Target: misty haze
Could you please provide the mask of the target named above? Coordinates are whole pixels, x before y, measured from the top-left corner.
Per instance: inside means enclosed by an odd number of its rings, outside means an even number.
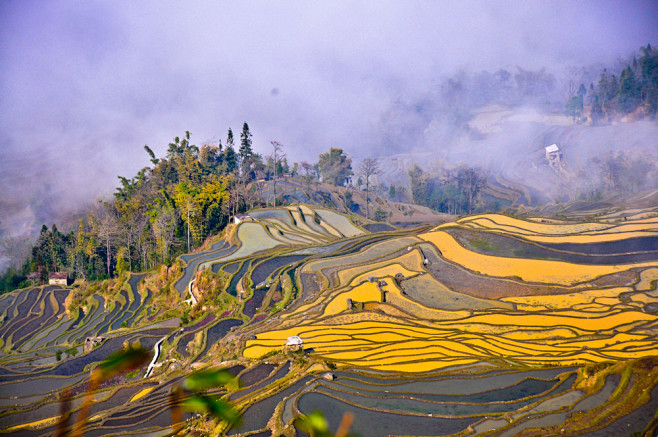
[[[36,435],[94,434],[299,435],[326,421],[332,433],[340,423],[361,435],[435,434],[540,435],[656,435],[658,424],[657,336],[658,332],[658,5],[655,1],[479,1],[214,2],[8,1],[0,3],[0,405],[0,432]],[[96,365],[123,347],[125,366]],[[98,390],[93,408],[88,394]]]

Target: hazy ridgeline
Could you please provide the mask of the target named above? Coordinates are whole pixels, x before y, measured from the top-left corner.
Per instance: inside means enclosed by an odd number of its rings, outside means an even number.
[[[521,203],[535,205],[546,202],[580,200],[594,201],[654,188],[658,183],[655,173],[657,128],[649,104],[638,98],[632,109],[608,103],[606,114],[593,115],[593,105],[584,105],[577,119],[570,114],[558,80],[544,69],[532,72],[518,68],[515,74],[502,70],[472,74],[462,72],[448,79],[423,103],[401,109],[417,119],[406,123],[400,134],[422,130],[422,136],[410,135],[408,141],[418,144],[410,153],[379,157],[380,173],[374,175],[372,192],[395,201],[411,201],[445,213],[458,214],[498,210]],[[174,245],[169,253],[159,255],[159,261],[186,250],[185,234],[189,232],[195,247],[212,232],[221,230],[229,213],[255,206],[255,190],[239,192],[238,188],[260,177],[273,175],[273,158],[250,151],[236,151],[238,139],[228,138],[216,145],[193,146],[189,137],[171,142],[163,160],[151,155],[152,168],[147,166],[130,179],[120,177],[121,185],[114,196],[119,200],[134,191],[149,192],[137,207],[142,215],[177,202],[156,195],[158,190],[167,188],[172,198],[176,196],[174,185],[184,182],[197,191],[205,182],[203,177],[229,175],[233,178],[222,182],[227,190],[232,185],[238,200],[217,204],[224,217],[206,217],[214,224],[194,224],[187,230],[187,218],[180,207],[176,208],[171,240]],[[100,209],[93,206],[94,190],[89,185],[85,191],[70,190],[55,181],[38,185],[40,177],[19,171],[30,161],[25,158],[16,160],[2,179],[5,185],[19,181],[27,188],[23,191],[9,190],[3,205],[3,268],[11,263],[15,269],[31,254],[30,248],[38,226],[59,222],[59,232],[68,233],[92,232],[93,224],[78,225],[78,219]],[[304,161],[300,165],[291,153],[277,160],[277,173],[290,172],[328,178],[328,173]],[[109,250],[115,262],[121,246],[128,252],[127,267],[140,269],[155,265],[156,259],[131,253],[134,243],[118,243],[119,237]],[[565,167],[557,170],[550,168],[544,158],[544,146],[558,143],[565,154]],[[491,195],[487,188],[499,184],[502,179],[512,185],[519,196],[501,199]],[[51,166],[54,172],[60,171],[55,160],[38,164],[42,176],[53,173],[42,169]],[[156,215],[152,214],[139,221],[139,227],[146,229],[153,226]],[[153,241],[141,241],[155,250],[158,238],[151,229]],[[597,101],[600,91],[598,86],[592,88],[594,95],[588,101]],[[94,260],[99,266],[107,255],[107,249]],[[395,152],[397,145],[392,145],[377,152]],[[364,184],[355,175],[354,184],[362,189]],[[631,115],[648,120],[630,122]],[[64,267],[53,264],[50,271]],[[227,156],[229,142],[233,156]],[[196,164],[186,162],[188,154]],[[245,165],[252,166],[253,170],[240,169]],[[604,84],[605,72],[598,84]],[[583,72],[578,80],[588,77]]]

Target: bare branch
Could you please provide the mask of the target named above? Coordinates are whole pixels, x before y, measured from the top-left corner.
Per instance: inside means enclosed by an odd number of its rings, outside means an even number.
[[[366,218],[369,218],[369,196],[370,178],[371,176],[380,175],[382,172],[379,166],[379,162],[377,158],[366,158],[359,164],[359,174],[365,179],[366,189]]]

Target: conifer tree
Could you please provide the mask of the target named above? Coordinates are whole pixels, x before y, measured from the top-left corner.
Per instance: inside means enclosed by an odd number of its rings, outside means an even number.
[[[235,147],[234,142],[234,136],[231,128],[229,127],[227,135],[226,145],[229,147],[233,148]]]
[[[227,167],[227,173],[234,173],[237,169],[239,164],[238,161],[238,156],[235,150],[234,145],[234,141],[233,132],[229,126],[227,137],[226,146],[223,153],[223,160]]]
[[[283,151],[283,145],[277,141],[270,141],[273,148],[273,152],[271,158],[273,165],[274,174],[273,183],[273,204],[276,208],[276,198],[277,194],[276,189],[277,176],[282,173],[283,169],[281,165],[282,160],[286,158],[286,154]]]
[[[653,49],[649,43],[646,47],[641,47],[640,50],[643,54],[639,61],[641,72],[641,80],[643,100],[648,104],[649,114],[656,114],[658,107],[658,50]]]
[[[639,97],[639,86],[636,80],[635,75],[631,68],[627,67],[620,75],[618,100],[622,111],[628,113],[632,111],[636,108]]]
[[[241,176],[247,180],[251,178],[254,154],[252,148],[252,134],[250,133],[248,124],[245,122],[243,125],[242,131],[240,136],[241,140],[239,151],[240,162],[241,170]]]
[[[241,141],[239,150],[239,154],[241,159],[243,163],[253,157],[252,142],[252,134],[250,133],[248,124],[245,122],[243,125],[242,131],[240,137],[241,137]]]

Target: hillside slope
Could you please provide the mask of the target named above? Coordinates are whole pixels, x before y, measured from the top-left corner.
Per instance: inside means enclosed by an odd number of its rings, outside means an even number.
[[[425,147],[409,153],[378,157],[383,171],[378,180],[390,184],[408,185],[407,171],[415,164],[428,171],[438,168],[451,168],[461,165],[481,167],[489,173],[488,194],[506,204],[535,206],[556,201],[569,201],[588,196],[599,189],[599,196],[608,197],[609,183],[602,175],[603,160],[621,154],[628,162],[643,161],[658,162],[657,148],[658,124],[654,121],[619,122],[598,126],[575,124],[563,115],[540,112],[533,108],[511,108],[495,105],[475,110],[464,125],[446,132],[441,128],[430,126],[425,133]],[[545,157],[545,147],[556,143],[564,154],[564,165],[559,169],[552,168]],[[649,172],[642,181],[642,189],[657,188],[658,180]]]
[[[316,181],[308,181],[301,177],[283,177],[276,181],[277,198],[281,198],[287,203],[306,203],[336,210],[342,213],[366,218],[366,191],[347,187],[341,187]],[[368,217],[373,220],[377,209],[381,210],[385,221],[394,225],[409,225],[447,221],[451,217],[446,214],[442,214],[423,206],[399,202],[394,202],[384,196],[370,192],[369,196]],[[262,182],[262,200],[269,203],[273,202],[274,191],[273,181],[269,180]]]
[[[87,429],[89,434],[170,435],[169,394],[185,374],[208,365],[225,368],[240,379],[242,385],[212,392],[234,403],[245,423],[235,428],[187,414],[187,431],[236,435],[294,435],[293,418],[320,409],[334,427],[348,410],[356,416],[351,430],[371,436],[435,434],[438,426],[444,434],[523,435],[578,435],[589,432],[616,433],[624,422],[624,432],[654,433],[658,408],[658,293],[658,212],[656,208],[615,211],[587,221],[483,214],[433,226],[372,232],[346,216],[322,207],[306,204],[257,210],[204,251],[183,255],[180,263],[147,276],[135,275],[70,289],[54,286],[18,290],[0,297],[0,404],[0,434],[52,435],[60,413],[58,399],[65,389],[72,393],[71,411],[78,411],[91,367],[127,342],[139,341],[144,347],[161,350],[150,374],[143,368],[107,382],[99,389]],[[190,289],[194,299],[181,303]]]

